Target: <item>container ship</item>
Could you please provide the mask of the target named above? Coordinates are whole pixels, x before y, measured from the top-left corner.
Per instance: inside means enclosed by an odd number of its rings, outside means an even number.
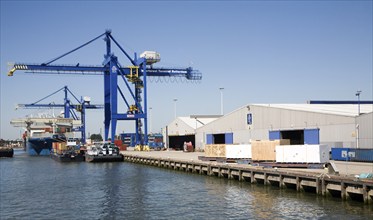
[[[11,124],[16,127],[22,127],[26,130],[23,135],[24,145],[25,150],[29,155],[34,156],[49,156],[52,149],[53,143],[61,143],[66,142],[69,137],[74,137],[73,128],[79,126],[81,122],[77,120],[67,118],[48,117],[44,118],[23,118],[12,120]]]

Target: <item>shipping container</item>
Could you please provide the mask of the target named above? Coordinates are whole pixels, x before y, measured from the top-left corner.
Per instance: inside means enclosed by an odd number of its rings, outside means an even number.
[[[355,152],[355,157],[351,157],[351,161],[360,162],[373,162],[373,149],[362,149],[358,148],[360,149],[353,149]]]
[[[52,142],[52,147],[53,149],[57,149],[58,147],[58,142]]]
[[[119,146],[118,147],[122,145],[123,144],[122,140],[114,140],[114,142],[115,146]]]
[[[331,151],[331,156],[332,160],[343,161],[351,161],[351,158],[354,158],[356,154],[355,149],[349,148],[332,148]]]
[[[127,145],[123,144],[119,146],[119,150],[122,151],[126,151],[127,149]]]

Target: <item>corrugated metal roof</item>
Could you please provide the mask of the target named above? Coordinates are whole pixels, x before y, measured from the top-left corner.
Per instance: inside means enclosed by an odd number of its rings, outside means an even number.
[[[217,119],[219,117],[209,118],[202,117],[200,118],[182,117],[179,117],[177,118],[181,120],[185,123],[192,128],[196,129],[194,128],[198,127],[197,128],[204,126],[204,125],[209,123]]]
[[[285,109],[291,110],[304,111],[320,113],[347,116],[353,117],[358,115],[358,105],[354,104],[300,104],[251,104],[254,106],[260,106]],[[371,104],[363,104],[361,105],[360,106],[360,114],[373,112],[373,105]]]

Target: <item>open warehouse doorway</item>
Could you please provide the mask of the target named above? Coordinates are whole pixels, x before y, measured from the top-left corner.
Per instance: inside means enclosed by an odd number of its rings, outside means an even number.
[[[319,129],[295,129],[293,130],[281,130],[269,131],[269,139],[271,140],[284,139],[289,139],[291,145],[315,144],[320,144],[319,135]]]
[[[206,137],[206,144],[233,144],[233,133],[220,133],[216,134],[207,134]]]
[[[193,148],[195,148],[195,135],[184,135],[180,136],[169,136],[169,148],[171,148],[177,150],[183,150],[184,144],[184,142],[192,142]]]

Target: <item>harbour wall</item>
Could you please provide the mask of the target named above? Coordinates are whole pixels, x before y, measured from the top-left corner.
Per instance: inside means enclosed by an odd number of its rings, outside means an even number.
[[[196,173],[201,175],[214,176],[221,178],[233,179],[239,181],[244,181],[253,184],[261,184],[293,189],[299,192],[309,192],[314,193],[319,196],[328,196],[337,197],[343,200],[356,200],[361,201],[367,204],[373,204],[373,181],[355,178],[346,176],[332,175],[322,172],[313,171],[310,169],[304,170],[267,168],[258,166],[252,166],[244,164],[233,164],[225,163],[207,162],[191,159],[186,160],[177,158],[169,157],[165,158],[148,154],[139,155],[133,152],[121,152],[124,156],[124,161],[134,163],[142,164],[164,168],[192,173]]]

